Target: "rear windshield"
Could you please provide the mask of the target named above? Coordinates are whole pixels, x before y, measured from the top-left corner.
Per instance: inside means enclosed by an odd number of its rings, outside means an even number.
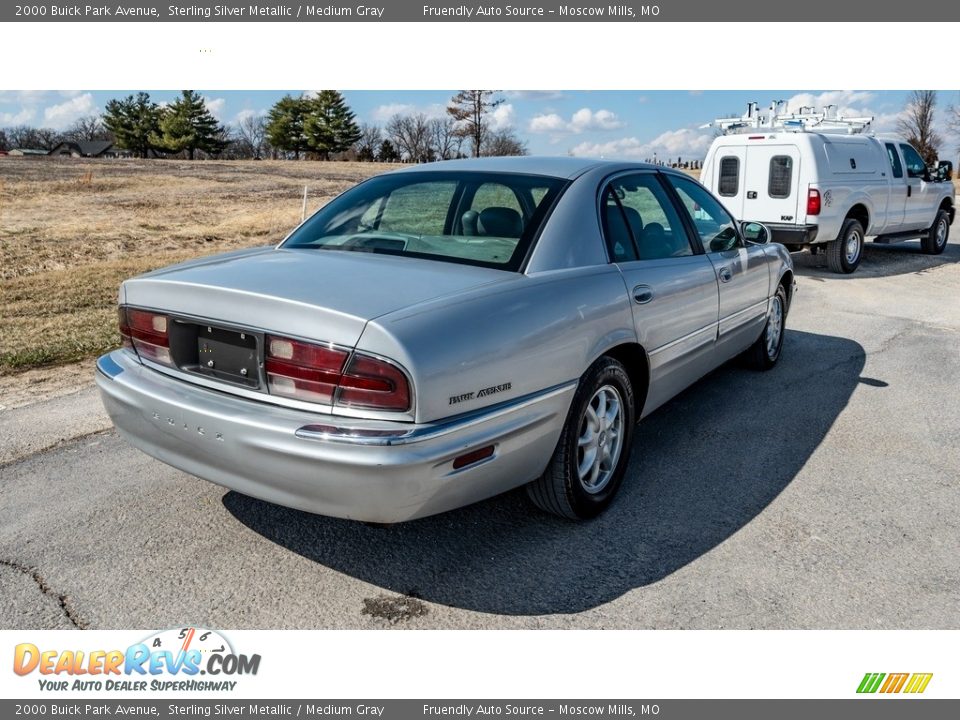
[[[403,255],[518,271],[528,249],[565,184],[561,179],[527,175],[491,173],[431,171],[389,174],[372,178],[339,196],[311,217],[288,238],[283,247]]]

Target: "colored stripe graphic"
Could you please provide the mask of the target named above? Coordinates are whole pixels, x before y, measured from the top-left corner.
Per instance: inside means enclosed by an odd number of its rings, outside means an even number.
[[[885,673],[866,673],[856,692],[859,693],[875,693],[879,687],[881,682],[885,678]]]
[[[879,691],[882,693],[899,693],[910,674],[908,673],[893,673],[889,675]]]
[[[883,694],[895,694],[900,692],[914,694],[923,693],[932,678],[933,673],[892,673],[888,675],[881,673],[871,673],[867,672],[864,676],[856,691],[860,694],[870,694],[879,692]]]
[[[915,673],[912,676],[904,691],[906,693],[923,693],[932,678],[933,673]]]

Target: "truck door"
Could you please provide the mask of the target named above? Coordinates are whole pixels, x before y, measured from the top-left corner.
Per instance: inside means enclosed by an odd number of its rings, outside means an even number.
[[[757,140],[756,144],[746,147],[746,169],[745,196],[741,220],[774,223],[797,223],[799,196],[806,196],[806,192],[801,193],[799,188],[800,154],[796,145],[769,145]]]
[[[903,155],[906,172],[907,192],[905,212],[904,230],[914,230],[925,229],[933,223],[933,210],[936,206],[935,197],[936,189],[931,187],[932,183],[926,182],[925,178],[927,174],[925,163],[917,150],[907,143],[901,143],[899,147]]]
[[[887,221],[883,228],[883,232],[896,232],[903,229],[907,196],[907,187],[904,175],[903,163],[895,144],[888,141],[885,146],[890,168],[891,178],[887,208]]]
[[[713,178],[704,182],[709,187],[713,188],[723,204],[735,218],[742,218],[744,207],[744,200],[746,193],[744,187],[746,168],[746,147],[718,147],[713,168]]]

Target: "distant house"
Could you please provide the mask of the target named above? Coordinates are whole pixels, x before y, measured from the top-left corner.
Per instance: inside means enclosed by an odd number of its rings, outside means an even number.
[[[107,158],[130,157],[129,151],[117,148],[111,140],[97,140],[95,141],[63,141],[56,146],[47,154],[57,157],[70,157]]]
[[[9,151],[9,156],[46,156],[48,152],[42,149],[28,148],[14,148]]]

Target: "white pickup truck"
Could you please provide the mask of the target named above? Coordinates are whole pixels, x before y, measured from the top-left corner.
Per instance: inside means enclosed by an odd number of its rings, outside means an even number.
[[[866,236],[883,243],[920,239],[924,253],[938,254],[944,251],[956,210],[954,184],[948,179],[952,169],[947,162],[934,170],[927,167],[917,150],[900,137],[858,134],[759,129],[755,132],[719,136],[713,141],[702,167],[701,182],[718,195],[737,219],[761,222],[769,227],[774,239],[795,251],[809,245],[813,253],[825,248],[830,270],[850,274],[859,266]]]

